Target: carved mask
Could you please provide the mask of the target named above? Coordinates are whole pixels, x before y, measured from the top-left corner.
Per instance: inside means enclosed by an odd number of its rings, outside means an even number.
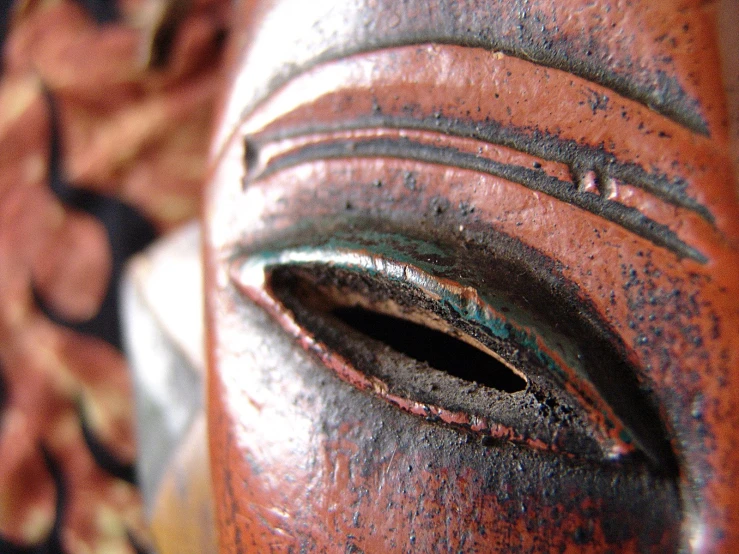
[[[242,6],[243,35],[236,37],[234,81],[214,149],[214,168],[205,211],[207,309],[210,357],[208,419],[217,525],[222,551],[432,552],[437,551],[731,551],[739,542],[739,468],[735,451],[739,373],[739,207],[716,31],[716,7],[695,2],[492,2],[432,0],[428,1],[250,2]]]

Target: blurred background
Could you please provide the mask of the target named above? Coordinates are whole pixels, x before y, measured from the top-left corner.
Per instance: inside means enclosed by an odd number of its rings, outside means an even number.
[[[1,18],[2,67],[0,77],[0,552],[128,553],[150,551],[151,545],[136,484],[134,414],[130,373],[121,349],[118,291],[125,262],[157,237],[197,217],[217,99],[223,85],[222,58],[228,34],[228,4],[221,0],[3,0]]]

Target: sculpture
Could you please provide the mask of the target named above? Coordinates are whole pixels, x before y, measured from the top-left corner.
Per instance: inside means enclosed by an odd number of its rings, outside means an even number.
[[[207,431],[198,401],[175,437],[183,442],[150,474],[145,466],[152,448],[139,453],[139,473],[160,552],[215,551],[215,534],[223,552],[302,551],[667,551],[732,552],[737,548],[737,462],[733,446],[737,368],[737,164],[736,38],[731,37],[737,2],[708,3],[460,2],[403,3],[386,0],[305,2],[242,2],[230,37],[232,78],[214,144],[204,218],[209,363]],[[79,533],[96,514],[76,492],[88,485],[81,471],[71,489],[72,519],[62,511],[66,473],[56,470],[42,487],[49,514],[47,549],[96,544]],[[205,52],[176,78],[192,79],[218,56],[219,7],[204,2],[196,16],[178,52]],[[40,121],[59,92],[62,112],[79,99],[51,79],[45,89],[36,82],[31,114]],[[140,527],[130,486],[120,500],[127,517],[117,540]],[[59,447],[33,447],[34,469],[54,468]],[[83,423],[74,459],[87,461],[94,435]],[[12,329],[3,310],[0,361],[7,364]],[[115,490],[114,463],[87,472],[105,476],[104,491]],[[154,438],[172,447],[163,431],[142,418]],[[206,103],[213,87],[203,87],[189,100]],[[76,415],[71,394],[53,400]],[[151,32],[151,44],[166,44],[166,32]],[[23,365],[14,364],[11,387],[18,385]],[[722,59],[715,33],[724,24]],[[118,351],[97,349],[118,364]],[[0,519],[0,538],[5,542],[8,521]],[[188,386],[203,377],[182,372]]]
[[[739,415],[732,397],[739,378],[737,315],[739,205],[723,91],[718,80],[713,7],[674,3],[433,2],[418,4],[379,1],[305,4],[287,1],[244,5],[242,49],[215,148],[215,165],[205,211],[210,362],[208,418],[217,524],[222,551],[366,551],[732,551],[739,540],[735,492],[738,474],[733,434]],[[455,337],[438,349],[439,331]]]

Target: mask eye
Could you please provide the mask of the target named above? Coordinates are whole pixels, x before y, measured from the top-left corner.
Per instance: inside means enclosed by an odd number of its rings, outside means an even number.
[[[415,362],[419,380],[427,381],[429,390],[436,388],[429,376],[441,372],[459,381],[460,388],[468,384],[485,387],[508,393],[524,391],[528,382],[516,369],[509,366],[496,355],[473,339],[464,335],[459,336],[453,329],[440,324],[444,331],[436,330],[437,325],[429,324],[432,320],[419,323],[404,318],[373,311],[358,304],[350,307],[338,306],[330,311],[331,315],[363,337],[373,341],[378,349],[385,349],[389,352],[396,352]]]
[[[630,377],[634,372],[596,325],[557,296],[544,303],[549,291],[509,264],[478,260],[472,252],[456,253],[405,238],[402,248],[389,236],[366,243],[334,240],[332,246],[292,247],[238,257],[232,264],[232,281],[241,292],[268,310],[287,331],[342,379],[416,415],[478,435],[485,445],[508,441],[565,455],[601,460],[648,460],[661,471],[674,472],[677,465],[656,418],[646,417],[654,413]]]

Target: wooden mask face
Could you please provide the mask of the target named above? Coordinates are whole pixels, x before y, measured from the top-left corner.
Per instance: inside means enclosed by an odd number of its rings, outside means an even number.
[[[739,414],[735,399],[739,384],[739,209],[712,7],[672,2],[449,2],[402,3],[386,1],[302,2],[246,3],[237,69],[216,145],[215,165],[205,214],[210,364],[208,418],[219,535],[222,551],[537,551],[731,551],[739,539],[739,470],[734,444]]]

